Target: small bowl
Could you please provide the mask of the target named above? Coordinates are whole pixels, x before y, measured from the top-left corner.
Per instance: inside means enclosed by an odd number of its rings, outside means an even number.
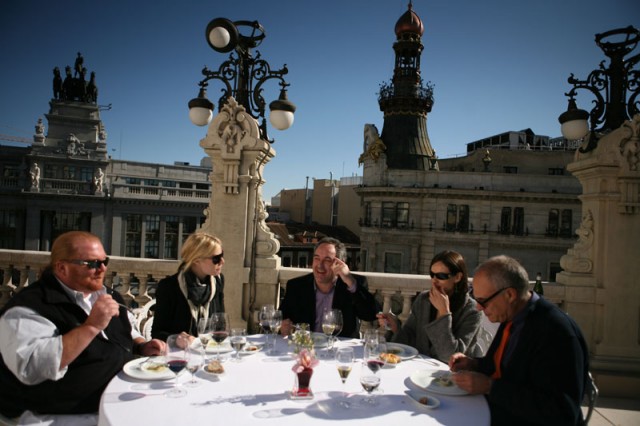
[[[424,409],[435,409],[440,405],[440,401],[438,399],[427,393],[420,391],[409,390],[405,392],[408,397],[418,406]]]

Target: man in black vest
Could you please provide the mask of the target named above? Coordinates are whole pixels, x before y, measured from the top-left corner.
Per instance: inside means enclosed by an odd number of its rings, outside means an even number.
[[[15,295],[0,312],[0,412],[7,417],[17,417],[27,410],[39,414],[76,414],[97,412],[101,394],[109,382],[135,354],[149,356],[164,353],[165,343],[158,340],[146,341],[137,331],[133,331],[126,310],[119,305],[124,302],[120,295],[104,287],[103,282],[109,260],[98,237],[87,232],[73,231],[60,235],[52,246],[50,263],[38,280]]]

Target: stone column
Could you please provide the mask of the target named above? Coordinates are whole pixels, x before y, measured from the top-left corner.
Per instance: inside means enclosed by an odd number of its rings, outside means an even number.
[[[557,282],[566,286],[565,308],[568,313],[577,320],[584,334],[591,353],[591,368],[603,394],[610,396],[636,396],[640,394],[640,287],[638,283],[640,271],[640,114],[631,119],[619,128],[601,138],[596,149],[587,153],[576,152],[575,161],[566,166],[582,183],[583,192],[581,196],[583,217],[577,232],[579,238],[575,245],[561,259],[562,272],[557,277]]]
[[[225,256],[224,274],[225,278],[225,308],[233,324],[238,325],[253,318],[252,312],[265,303],[276,303],[278,291],[278,271],[281,259],[276,255],[280,245],[266,225],[265,220],[267,216],[262,199],[262,172],[266,163],[275,156],[275,151],[267,141],[260,139],[258,124],[234,98],[230,97],[228,102],[210,124],[205,138],[200,141],[200,145],[211,158],[213,170],[211,175],[212,187],[210,204],[205,212],[207,219],[201,230],[213,234],[222,240]]]

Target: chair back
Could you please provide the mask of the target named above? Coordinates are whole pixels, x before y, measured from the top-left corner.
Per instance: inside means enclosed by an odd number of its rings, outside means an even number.
[[[588,370],[585,385],[585,393],[584,397],[587,404],[587,412],[584,418],[583,425],[587,425],[592,415],[599,392],[599,390],[594,381],[592,374]]]

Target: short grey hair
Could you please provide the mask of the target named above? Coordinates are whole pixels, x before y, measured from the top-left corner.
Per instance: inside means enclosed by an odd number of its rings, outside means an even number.
[[[487,275],[498,290],[509,287],[514,288],[521,297],[527,294],[529,290],[529,279],[528,274],[524,267],[515,259],[511,257],[503,255],[499,255],[490,258],[478,266],[475,271],[475,275],[481,272]]]
[[[320,245],[325,244],[332,244],[335,248],[337,258],[344,262],[347,258],[347,253],[345,244],[339,241],[338,239],[330,237],[324,237],[317,242],[314,248],[314,255]]]

